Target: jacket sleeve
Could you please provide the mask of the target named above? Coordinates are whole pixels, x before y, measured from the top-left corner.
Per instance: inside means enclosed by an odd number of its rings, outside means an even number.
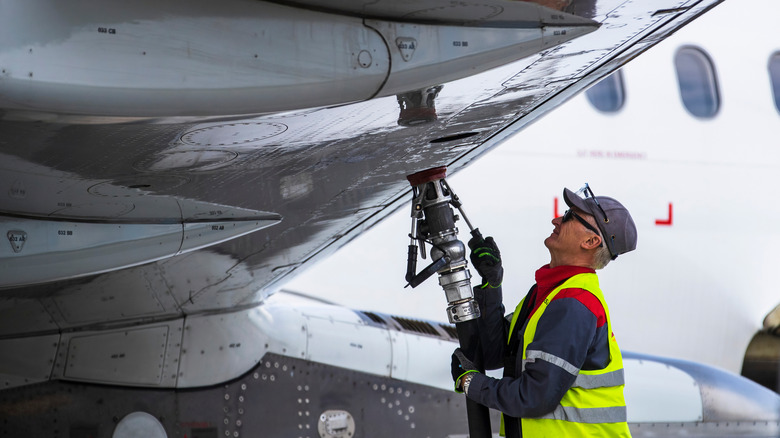
[[[504,355],[509,327],[509,323],[504,316],[505,309],[503,305],[502,291],[501,287],[483,289],[478,286],[473,288],[475,297],[480,309],[481,315],[478,321],[478,327],[483,364],[487,370],[498,369],[504,367]]]
[[[597,320],[593,313],[575,298],[566,298],[551,301],[538,323],[534,339],[526,349],[527,358],[524,371],[520,372],[521,363],[516,365],[516,378],[507,377],[500,379],[494,379],[482,374],[475,374],[469,386],[468,397],[490,408],[498,410],[514,417],[534,418],[544,415],[555,409],[566,392],[574,382],[585,360],[596,331]]]

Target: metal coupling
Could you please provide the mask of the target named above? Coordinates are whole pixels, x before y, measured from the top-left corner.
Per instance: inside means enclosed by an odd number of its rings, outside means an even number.
[[[471,299],[462,302],[454,304],[448,307],[447,311],[449,322],[455,324],[479,318],[480,316],[480,310],[475,300]]]
[[[471,276],[469,270],[464,268],[452,271],[444,272],[440,272],[439,279],[440,286],[444,289],[447,301],[450,304],[462,301],[468,299],[473,299],[473,293],[470,281]]]

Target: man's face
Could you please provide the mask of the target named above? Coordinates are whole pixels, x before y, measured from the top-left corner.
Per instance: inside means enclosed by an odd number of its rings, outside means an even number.
[[[554,228],[550,236],[546,238],[544,242],[551,255],[551,265],[555,266],[569,263],[572,256],[578,255],[582,250],[582,243],[594,237],[594,232],[585,227],[581,222],[574,217],[564,222],[562,216],[552,220]],[[591,215],[573,207],[573,212],[590,224],[595,228],[595,219]]]

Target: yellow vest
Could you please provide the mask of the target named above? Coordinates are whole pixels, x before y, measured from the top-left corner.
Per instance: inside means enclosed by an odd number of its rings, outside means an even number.
[[[523,371],[527,362],[539,359],[553,361],[559,358],[537,351],[527,351],[528,345],[533,341],[538,322],[548,305],[562,289],[577,288],[586,290],[598,298],[605,311],[609,341],[610,363],[602,370],[579,370],[577,378],[572,386],[564,395],[560,403],[554,411],[540,418],[521,418],[522,434],[524,438],[549,437],[630,437],[626,416],[626,403],[623,395],[624,379],[622,357],[611,327],[609,312],[598,282],[596,274],[585,273],[573,276],[551,292],[529,320],[523,332],[523,346],[522,351]],[[521,300],[514,313],[509,332],[511,337],[523,304]],[[501,435],[505,435],[502,414]]]

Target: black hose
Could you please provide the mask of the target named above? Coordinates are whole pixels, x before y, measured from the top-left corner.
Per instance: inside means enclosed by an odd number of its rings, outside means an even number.
[[[480,372],[484,372],[478,334],[478,319],[474,319],[456,324],[456,328],[458,335],[461,349],[468,358],[472,359],[474,364]],[[491,438],[492,434],[489,411],[487,407],[476,402],[466,397],[466,404],[470,438]]]

